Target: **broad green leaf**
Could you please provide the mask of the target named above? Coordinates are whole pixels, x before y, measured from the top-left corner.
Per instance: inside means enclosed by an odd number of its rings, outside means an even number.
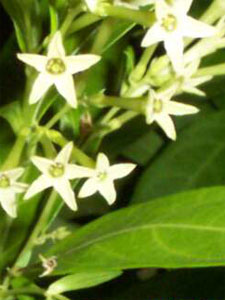
[[[207,186],[219,185],[225,183],[225,148],[224,135],[225,125],[224,121],[225,115],[225,111],[218,113],[205,114],[201,118],[197,119],[193,126],[189,127],[180,134],[176,142],[171,143],[149,166],[144,172],[136,188],[133,199],[134,202],[141,202],[151,200],[152,198],[159,197],[174,193],[181,191]]]
[[[64,274],[76,271],[107,270],[116,270],[145,267],[168,268],[195,267],[216,266],[225,265],[224,242],[225,244],[225,187],[214,187],[212,188],[200,189],[163,198],[146,203],[129,207],[103,217],[79,230],[54,246],[45,256],[57,255],[58,261],[58,266],[53,274]]]
[[[52,294],[60,294],[69,291],[77,290],[81,289],[88,288],[98,285],[111,280],[121,275],[123,273],[119,271],[100,272],[96,272],[90,271],[91,272],[78,273],[64,277],[55,282],[49,286],[47,293]]]

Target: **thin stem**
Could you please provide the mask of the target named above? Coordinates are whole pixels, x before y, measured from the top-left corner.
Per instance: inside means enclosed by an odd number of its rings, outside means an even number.
[[[120,108],[116,107],[112,107],[108,112],[102,119],[100,122],[102,124],[106,124],[119,112]]]
[[[17,267],[19,267],[20,262],[23,257],[24,257],[26,253],[30,251],[34,245],[37,238],[43,227],[45,227],[48,221],[50,213],[51,213],[54,206],[57,195],[58,194],[54,191],[53,191],[50,196],[44,209],[42,212],[40,217],[29,238],[24,247],[20,253],[13,267],[12,268],[12,272],[16,270]]]
[[[87,167],[91,168],[95,167],[95,161],[93,160],[88,156],[73,143],[73,145],[72,158],[82,165]],[[68,140],[59,132],[55,130],[48,130],[47,129],[46,134],[51,141],[60,146],[63,147],[68,143]]]
[[[54,115],[50,121],[49,120],[45,126],[46,129],[50,129],[51,128],[60,120],[62,116],[68,112],[71,108],[66,104],[58,113]]]
[[[103,106],[103,107],[107,106],[111,106],[118,107],[126,109],[135,111],[141,113],[143,112],[143,109],[145,105],[146,100],[145,97],[131,98],[113,97],[107,96],[100,94],[99,94],[90,98],[90,102],[98,106]]]
[[[94,15],[90,13],[85,13],[85,14],[76,19],[71,25],[69,31],[68,29],[68,34],[71,34],[80,30],[97,22],[102,19],[98,16]]]
[[[64,35],[65,35],[69,29],[75,17],[77,17],[83,10],[82,4],[81,6],[80,4],[78,5],[74,8],[70,10],[69,11],[66,18],[65,19],[60,29],[60,30],[63,36]]]
[[[23,129],[17,138],[8,156],[1,169],[4,170],[11,169],[17,167],[19,164],[22,153],[25,145],[27,136],[29,132],[30,131],[26,128],[24,129]]]
[[[130,80],[134,82],[141,80],[145,73],[149,62],[153,55],[157,46],[158,45],[153,45],[153,46],[146,48],[143,53],[140,60],[132,72],[130,76]]]
[[[131,21],[132,22],[149,27],[154,24],[155,20],[155,15],[153,12],[147,11],[135,10],[120,6],[116,6],[110,5],[104,8],[104,14],[111,17],[114,17]]]

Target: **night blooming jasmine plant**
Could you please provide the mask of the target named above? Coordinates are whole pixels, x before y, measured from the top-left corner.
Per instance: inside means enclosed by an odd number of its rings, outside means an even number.
[[[1,82],[0,87],[1,102],[0,115],[0,300],[142,300],[160,298],[191,298],[196,300],[205,297],[223,299],[225,291],[220,279],[211,284],[212,272],[208,267],[225,266],[225,158],[224,154],[225,86],[225,0],[56,0],[0,0],[4,28],[0,27],[2,42],[0,49]],[[179,287],[191,287],[196,286],[196,274],[204,276],[205,294],[188,294]],[[213,270],[216,278],[223,278],[223,267]],[[108,285],[102,284],[116,278]],[[182,294],[176,295],[176,289]]]

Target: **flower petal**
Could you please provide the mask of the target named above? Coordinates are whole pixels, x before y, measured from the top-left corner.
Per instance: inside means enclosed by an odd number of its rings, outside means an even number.
[[[74,74],[85,70],[89,68],[93,65],[97,63],[101,58],[100,56],[96,55],[86,54],[88,55],[83,55],[69,56],[65,58],[65,60],[69,73]]]
[[[64,57],[65,55],[65,51],[62,40],[62,36],[60,32],[61,31],[57,31],[53,37],[52,38],[48,48],[48,57],[51,58],[55,58]]]
[[[47,175],[49,174],[49,170],[50,166],[54,164],[54,161],[47,159],[43,157],[36,156],[32,156],[34,157],[31,157],[31,160],[34,165],[43,173]]]
[[[104,171],[108,169],[110,165],[109,161],[107,157],[104,153],[99,153],[97,157],[97,159],[96,168],[101,171]]]
[[[76,202],[75,195],[68,180],[59,180],[54,184],[54,188],[59,194],[62,198],[63,200],[71,210],[75,211],[77,210],[77,206]]]
[[[199,59],[197,59],[193,61],[185,67],[184,72],[184,76],[188,78],[189,78],[196,73],[200,65],[201,60]]]
[[[126,176],[130,173],[135,169],[136,165],[131,163],[120,163],[122,164],[117,164],[110,167],[108,172],[110,177],[113,179],[117,179],[122,178]]]
[[[50,76],[46,74],[42,73],[40,74],[39,74],[33,85],[30,96],[29,97],[29,103],[32,104],[36,103],[47,91],[53,83],[53,82]]]
[[[174,6],[177,11],[181,14],[186,14],[190,9],[193,2],[193,0],[174,0]]]
[[[143,47],[148,47],[164,40],[165,38],[165,34],[164,32],[158,23],[156,23],[148,30],[143,39],[141,45]]]
[[[194,114],[199,112],[199,109],[191,105],[181,103],[173,101],[166,101],[164,102],[165,112],[172,115],[175,115],[180,116],[185,115]]]
[[[62,149],[57,156],[56,155],[55,161],[60,163],[64,165],[66,165],[69,161],[73,148],[73,144],[74,143],[70,142],[66,144]]]
[[[158,124],[163,130],[170,139],[175,140],[176,140],[176,132],[174,124],[170,116],[165,114],[159,114],[157,117],[156,121]]]
[[[80,191],[79,192],[78,197],[83,198],[88,197],[92,195],[97,192],[98,188],[97,187],[97,183],[95,179],[93,178],[91,178],[87,180],[83,185]]]
[[[27,189],[29,186],[28,184],[17,182],[15,182],[12,186],[12,190],[16,193],[22,193],[27,190]]]
[[[4,198],[4,199],[0,199],[1,204],[3,208],[9,216],[13,218],[17,217],[17,212],[16,201],[16,197],[14,192],[12,191],[8,191]],[[2,194],[1,197],[2,198]]]
[[[208,81],[212,80],[213,76],[209,75],[205,76],[203,76],[189,79],[188,84],[194,87],[201,85],[204,83],[208,82]]]
[[[171,8],[171,6],[167,4],[165,0],[156,0],[155,3],[155,9],[157,20],[162,21],[160,20],[166,16],[166,15],[170,14],[173,8],[172,6]]]
[[[179,74],[182,74],[183,72],[183,50],[184,46],[182,37],[176,34],[172,35],[166,39],[165,40],[164,44],[167,54],[169,57],[171,61],[175,71]]]
[[[35,194],[39,193],[44,190],[52,186],[52,184],[51,180],[44,175],[41,175],[31,184],[26,193],[24,197],[25,201],[26,200],[34,196]]]
[[[116,200],[116,192],[113,181],[111,180],[104,180],[100,185],[99,183],[98,189],[101,195],[105,198],[109,205],[112,205]]]
[[[56,78],[55,83],[56,87],[58,91],[66,100],[73,108],[75,108],[77,107],[77,103],[76,94],[74,83],[72,75],[67,73],[64,73],[64,74]]]
[[[184,36],[189,37],[196,38],[200,38],[209,37],[215,35],[217,32],[216,28],[214,27],[197,20],[194,19],[194,18],[187,16],[186,16],[184,21],[182,25],[183,25],[182,31]]]
[[[23,62],[33,67],[40,72],[44,71],[47,63],[47,57],[42,55],[32,54],[17,54],[17,58]]]
[[[190,94],[196,95],[201,97],[205,97],[206,95],[206,93],[195,87],[190,85],[191,86],[187,85],[185,85],[182,87],[182,91],[183,91]]]
[[[17,169],[8,170],[4,172],[1,173],[8,175],[7,176],[12,180],[17,180],[24,172],[24,168],[15,168]]]
[[[94,176],[96,172],[95,169],[88,168],[80,166],[73,164],[68,164],[66,167],[66,177],[69,179],[84,178],[88,177],[92,177]]]

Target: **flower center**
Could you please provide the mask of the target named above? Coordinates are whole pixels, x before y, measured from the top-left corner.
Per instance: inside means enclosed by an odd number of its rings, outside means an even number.
[[[97,179],[100,181],[104,181],[107,177],[107,172],[105,171],[99,171],[97,174]]]
[[[177,27],[177,19],[174,15],[170,14],[168,14],[164,19],[163,17],[162,22],[161,26],[168,32],[173,32]]]
[[[161,113],[163,108],[163,102],[161,100],[157,99],[154,101],[153,108],[154,113]]]
[[[52,58],[48,60],[46,67],[47,72],[53,75],[59,75],[65,72],[66,68],[66,67],[62,59],[60,58]]]
[[[10,179],[5,175],[1,175],[0,178],[0,188],[6,188],[10,187]]]
[[[49,172],[52,177],[57,178],[63,176],[63,175],[65,171],[65,170],[64,166],[60,163],[56,163],[52,165],[51,165],[49,169]]]

